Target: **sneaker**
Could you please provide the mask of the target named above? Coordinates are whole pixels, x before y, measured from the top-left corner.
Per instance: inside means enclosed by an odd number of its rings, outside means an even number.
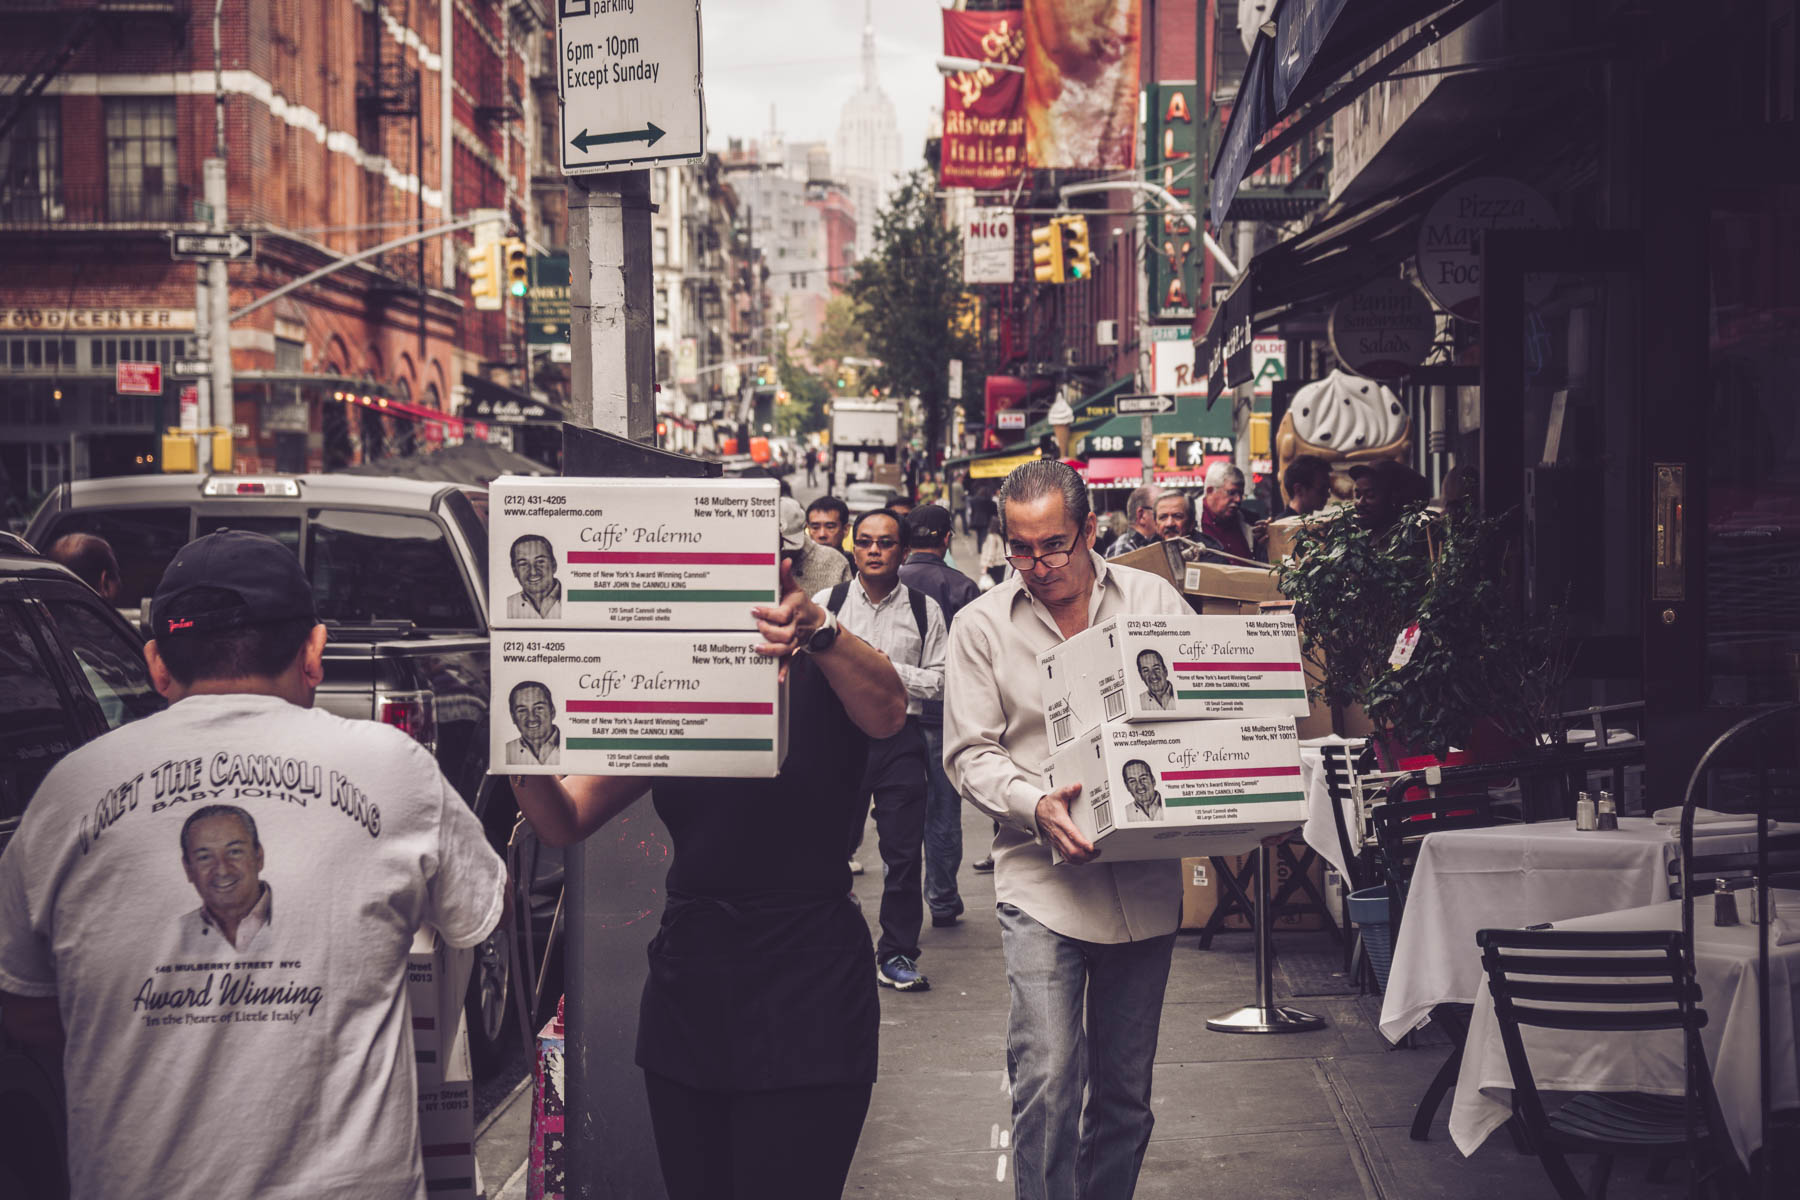
[[[929,991],[929,981],[918,969],[914,961],[905,955],[895,955],[878,965],[876,974],[879,985],[901,991]]]
[[[960,900],[952,911],[944,912],[933,912],[931,920],[931,924],[935,927],[946,927],[956,925],[965,909]]]
[[[859,860],[851,859],[848,862],[849,873],[856,877],[864,874],[864,866]]]
[[[978,873],[991,873],[995,866],[993,857],[990,855],[971,863],[971,869]]]

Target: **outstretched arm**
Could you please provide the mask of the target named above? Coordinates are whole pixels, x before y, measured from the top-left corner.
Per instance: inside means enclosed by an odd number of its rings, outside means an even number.
[[[905,723],[906,691],[891,661],[867,642],[841,629],[831,649],[811,655],[854,723],[870,737],[883,738],[897,733]],[[756,607],[751,611],[766,642],[757,647],[758,652],[768,657],[785,659],[794,654],[826,620],[826,612],[795,583],[788,563],[780,564],[781,601],[777,605]]]
[[[587,837],[649,790],[652,781],[649,777],[514,775],[510,780],[521,811],[530,822],[542,843],[557,846],[570,845]]]

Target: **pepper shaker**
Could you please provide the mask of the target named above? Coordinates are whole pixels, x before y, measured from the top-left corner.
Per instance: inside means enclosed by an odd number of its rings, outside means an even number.
[[[1603,831],[1615,831],[1619,828],[1617,810],[1611,792],[1601,790],[1597,803],[1597,828]]]
[[[1728,880],[1721,878],[1715,880],[1714,926],[1736,926],[1740,924],[1737,906]]]
[[[1576,812],[1576,830],[1581,831],[1594,831],[1598,828],[1596,804],[1588,792],[1583,791],[1578,793]]]

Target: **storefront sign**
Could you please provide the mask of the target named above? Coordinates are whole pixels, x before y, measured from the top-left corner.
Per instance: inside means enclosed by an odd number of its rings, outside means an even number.
[[[1026,428],[1026,413],[1022,410],[1001,410],[996,415],[995,428],[1004,431],[1021,431]]]
[[[1252,347],[1253,337],[1253,291],[1252,278],[1247,272],[1233,290],[1215,310],[1206,336],[1208,385],[1207,392],[1209,398],[1217,395],[1226,388],[1250,381],[1254,376]]]
[[[529,345],[555,345],[570,342],[569,259],[567,254],[534,255],[530,261],[531,278],[526,296],[527,322],[527,340]]]
[[[963,280],[965,284],[991,283],[1010,284],[1014,279],[1014,218],[1010,209],[998,208],[975,209],[963,222]]]
[[[179,428],[184,433],[195,433],[199,428],[199,414],[198,389],[196,385],[188,385],[181,389],[179,395]]]
[[[1559,225],[1554,211],[1541,195],[1520,181],[1503,177],[1480,177],[1450,187],[1433,204],[1421,224],[1416,260],[1421,284],[1438,305],[1464,320],[1481,320],[1481,236],[1493,229],[1553,229]],[[1536,294],[1527,276],[1527,299],[1542,299],[1551,283],[1543,277]]]
[[[1154,83],[1147,91],[1146,144],[1153,169],[1160,173],[1156,181],[1179,201],[1192,207],[1194,171],[1189,169],[1198,150],[1197,123],[1194,116],[1195,84],[1191,82]],[[1175,215],[1166,213],[1151,218],[1148,260],[1151,317],[1155,320],[1192,319],[1200,286],[1202,251],[1200,232]]]
[[[115,391],[121,395],[159,395],[162,390],[162,368],[160,363],[146,362],[120,361],[116,365],[115,380]]]
[[[1031,167],[1045,169],[1128,169],[1134,167],[1138,132],[1142,0],[1024,0],[1024,65],[1031,85],[1024,91],[1026,158]]]
[[[20,308],[0,309],[0,331],[30,331],[107,332],[119,331],[170,332],[192,331],[195,327],[195,310],[160,309]]]
[[[1332,348],[1347,370],[1363,377],[1386,380],[1401,377],[1424,362],[1435,339],[1438,319],[1429,301],[1411,284],[1395,277],[1375,280],[1340,300],[1333,308],[1327,323]]]
[[[1252,339],[1251,350],[1251,360],[1253,395],[1259,398],[1272,398],[1275,383],[1286,379],[1286,340],[1280,337],[1257,337]]]
[[[940,177],[945,187],[1000,188],[1014,184],[1025,166],[1024,76],[1017,72],[984,69],[973,72],[956,72],[945,75]],[[944,53],[950,57],[1005,64],[1017,64],[1023,55],[1025,36],[1021,11],[1015,10],[973,12],[947,10],[943,11]]]
[[[1206,380],[1204,374],[1195,371],[1195,347],[1191,326],[1153,326],[1148,328],[1151,356],[1151,380],[1149,391],[1158,394],[1180,395],[1204,393]]]

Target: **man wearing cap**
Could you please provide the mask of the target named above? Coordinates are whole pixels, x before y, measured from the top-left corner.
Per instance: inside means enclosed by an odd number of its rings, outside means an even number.
[[[942,766],[943,734],[942,699],[924,700],[918,721],[926,744],[927,798],[924,838],[926,903],[934,926],[953,925],[964,911],[956,877],[962,861],[961,801]],[[906,515],[902,530],[909,554],[899,569],[899,580],[907,587],[938,602],[948,631],[957,612],[982,594],[973,580],[946,562],[952,531],[952,515],[946,507],[929,503]]]
[[[795,582],[809,595],[847,581],[853,576],[850,563],[842,554],[813,539],[809,534],[806,511],[792,497],[783,496],[778,505],[782,557],[789,560]]]
[[[153,597],[146,663],[169,709],[108,733],[65,757],[42,782],[0,864],[0,1007],[13,1037],[50,1042],[65,1035],[70,1192],[78,1200],[131,1196],[248,1195],[422,1200],[426,1196],[417,1113],[417,1082],[404,988],[409,947],[423,925],[454,947],[474,946],[494,931],[506,907],[505,870],[474,815],[417,741],[381,722],[348,720],[312,707],[326,636],[298,559],[278,542],[260,534],[223,529],[191,542],[175,555]],[[264,845],[280,846],[280,920],[264,873]],[[194,944],[188,925],[196,891],[213,936]],[[248,1094],[222,1080],[279,1080]]]

